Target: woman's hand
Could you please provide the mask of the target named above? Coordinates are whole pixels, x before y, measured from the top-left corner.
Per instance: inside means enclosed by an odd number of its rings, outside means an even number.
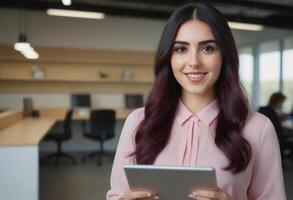
[[[188,196],[192,199],[201,200],[233,200],[233,199],[229,194],[222,190],[218,189],[219,190],[198,190],[193,192]]]
[[[158,200],[159,198],[158,196],[149,191],[145,190],[130,190],[126,192],[120,200]]]

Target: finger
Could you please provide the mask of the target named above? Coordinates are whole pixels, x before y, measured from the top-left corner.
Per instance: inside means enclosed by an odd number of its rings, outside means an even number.
[[[191,195],[190,193],[189,198],[196,200],[210,200],[210,198],[201,197],[197,196],[194,196],[192,193]]]
[[[144,199],[145,200],[159,200],[159,196],[152,196],[152,197]]]
[[[196,197],[196,199],[200,198],[215,199],[223,199],[221,198],[222,196],[222,192],[209,190],[202,190],[200,191],[196,191],[191,194],[195,197]]]
[[[148,199],[152,197],[153,197],[152,193],[147,191],[131,191],[131,190],[124,195],[124,199],[130,200],[134,199],[132,200],[137,199]]]
[[[144,191],[135,191],[131,192],[131,195],[130,195],[132,199],[143,198],[148,198],[152,197],[152,193]]]
[[[198,197],[194,199],[198,200],[212,200],[210,198],[200,197]]]

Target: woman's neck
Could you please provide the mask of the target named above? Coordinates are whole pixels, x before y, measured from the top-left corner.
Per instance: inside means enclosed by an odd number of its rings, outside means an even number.
[[[188,93],[183,93],[181,97],[181,99],[183,103],[191,112],[196,113],[200,111],[212,102],[215,98],[213,94],[211,95],[199,96],[201,95],[195,95]]]

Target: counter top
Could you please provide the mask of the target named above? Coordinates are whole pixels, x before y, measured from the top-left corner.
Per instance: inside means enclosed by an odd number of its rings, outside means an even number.
[[[66,114],[66,112],[71,108],[39,108],[40,116],[43,117],[52,117],[61,120],[63,120]],[[114,109],[116,112],[116,119],[121,120],[122,120],[126,119],[130,112],[134,110],[133,109],[123,108],[94,108],[91,110],[100,109]],[[75,109],[74,113],[73,114],[73,120],[89,120],[90,116],[90,109]]]
[[[0,147],[2,146],[25,145],[38,145],[41,140],[50,128],[55,122],[57,118],[24,118],[24,119],[17,122],[1,130],[0,131]]]
[[[19,121],[23,118],[23,115],[22,110],[18,109],[14,110],[8,110],[0,113],[0,130],[4,129],[4,128],[8,127],[13,124]]]
[[[47,109],[40,109],[41,117],[37,118],[23,118],[21,110],[8,111],[4,113],[1,113],[3,120],[0,121],[0,146],[27,145],[38,145],[41,140],[47,132],[55,122],[57,120],[63,120],[67,110],[66,108],[49,108]],[[116,112],[116,119],[125,119],[132,109],[119,108],[115,108]],[[89,116],[90,112],[86,113],[81,113],[75,112],[73,118],[75,120],[89,120]]]

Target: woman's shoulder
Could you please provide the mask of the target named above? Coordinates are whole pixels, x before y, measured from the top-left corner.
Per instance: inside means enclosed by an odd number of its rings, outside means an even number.
[[[274,132],[274,130],[273,126],[269,118],[262,114],[254,111],[249,111],[244,129],[243,130],[244,135],[247,139],[251,141],[252,140],[256,141],[260,139],[260,137],[264,137],[266,135],[272,135],[270,134]]]
[[[262,114],[258,112],[253,111],[249,111],[246,122],[247,125],[263,125],[267,123],[268,123],[269,119],[269,118]]]
[[[135,109],[134,110],[130,112],[126,119],[126,121],[133,123],[137,122],[141,122],[144,118],[144,112],[145,108],[143,107]]]
[[[137,129],[140,123],[144,118],[144,108],[139,108],[130,112],[130,113],[127,117],[125,121],[123,127],[121,136],[122,135],[124,137],[133,137],[133,136]]]
[[[131,118],[135,117],[136,118],[144,118],[144,114],[145,108],[143,107],[142,107],[132,110],[128,116],[128,119],[130,117]]]

